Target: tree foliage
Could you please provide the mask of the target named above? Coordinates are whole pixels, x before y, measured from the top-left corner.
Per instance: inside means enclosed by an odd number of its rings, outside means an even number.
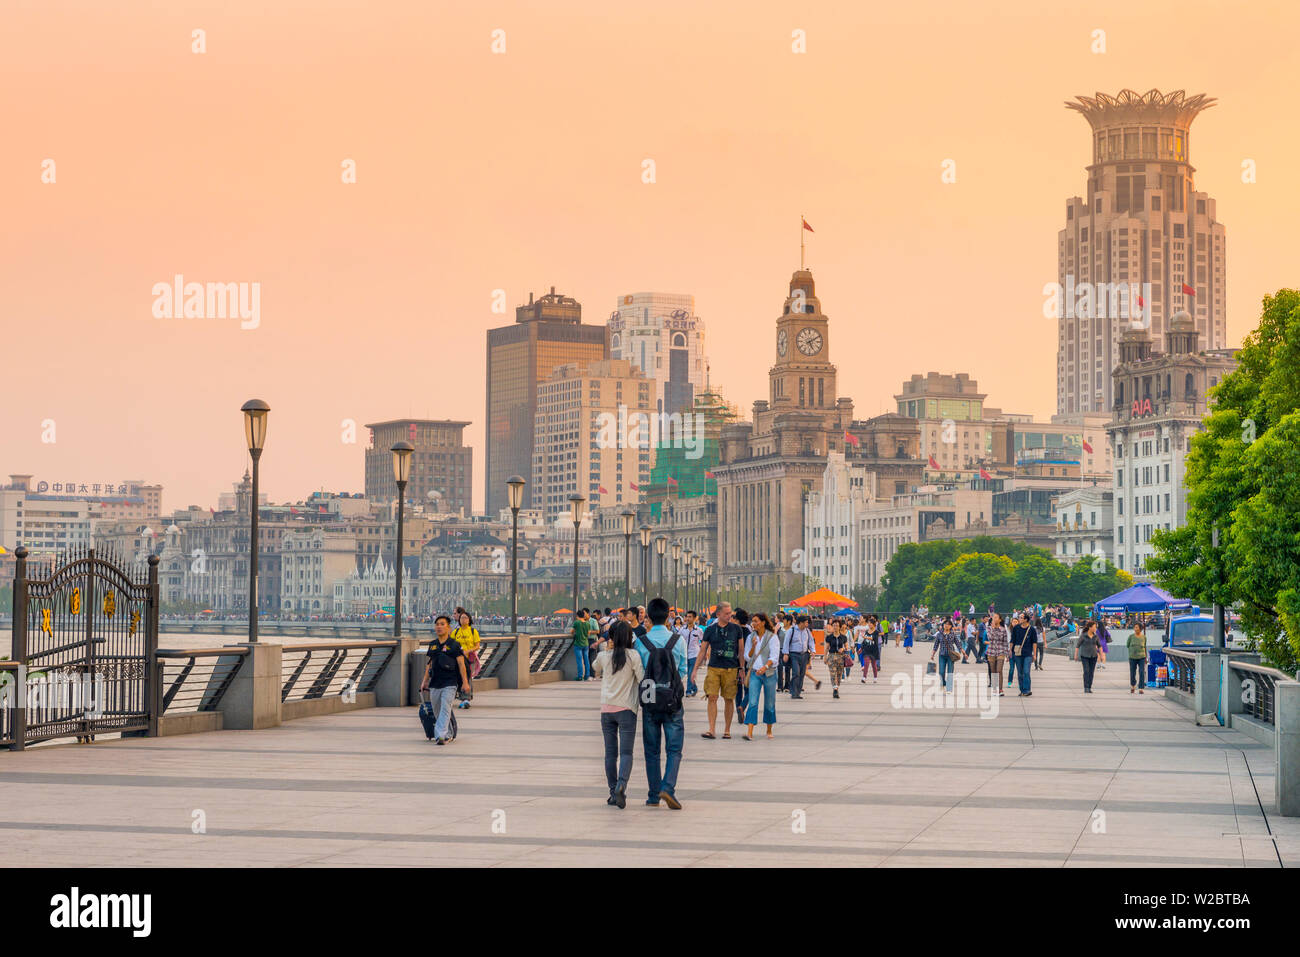
[[[896,613],[924,603],[926,590],[934,573],[947,567],[964,555],[977,554],[1006,557],[1017,564],[1032,556],[1058,565],[1047,550],[1016,541],[990,536],[977,536],[969,539],[902,544],[887,563],[882,581],[883,585],[878,605],[882,609]],[[976,602],[977,609],[987,607],[988,599],[982,603]],[[948,607],[945,594],[945,605],[930,607]]]
[[[1292,673],[1300,660],[1300,468],[1300,291],[1284,289],[1264,299],[1259,326],[1246,338],[1238,355],[1238,367],[1211,391],[1212,406],[1203,431],[1193,437],[1186,462],[1187,523],[1181,528],[1153,535],[1156,552],[1147,562],[1155,581],[1178,596],[1240,607],[1246,632],[1273,665]],[[1213,529],[1219,529],[1219,549],[1212,546]]]

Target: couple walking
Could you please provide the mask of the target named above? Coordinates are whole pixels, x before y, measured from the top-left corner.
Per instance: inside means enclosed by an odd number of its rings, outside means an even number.
[[[601,725],[604,743],[604,765],[610,794],[607,803],[622,809],[626,804],[626,792],[630,779],[638,710],[642,718],[642,740],[648,787],[647,807],[663,804],[676,811],[682,806],[674,793],[684,744],[683,703],[687,667],[686,642],[667,627],[669,604],[657,596],[646,606],[650,627],[645,635],[637,635],[630,622],[616,619],[593,662],[593,673],[601,679]]]

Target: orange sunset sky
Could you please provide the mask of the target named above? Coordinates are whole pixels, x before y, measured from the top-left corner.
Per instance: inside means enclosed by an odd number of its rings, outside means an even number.
[[[1056,324],[1042,315],[1067,198],[1084,192],[1090,130],[1063,102],[1075,95],[1157,87],[1219,98],[1192,126],[1191,159],[1227,230],[1228,339],[1235,344],[1254,326],[1263,294],[1297,284],[1299,5],[1288,2],[815,2],[438,2],[434,0],[0,1],[0,304],[5,362],[0,469],[54,481],[145,480],[164,484],[164,509],[211,504],[245,469],[240,404],[259,396],[273,407],[261,485],[273,501],[297,500],[314,490],[361,491],[365,430],[348,446],[340,424],[406,416],[472,420],[475,508],[482,508],[485,329],[513,320],[513,306],[552,286],[582,301],[586,322],[603,322],[623,292],[691,292],[706,325],[713,384],[744,411],[766,392],[775,325],[798,254],[800,212],[814,225],[807,258],[831,324],[830,353],[860,419],[891,409],[901,382],[916,371],[970,372],[996,407],[1046,417],[1054,411]],[[261,326],[243,331],[235,320],[154,319],[152,287],[180,272],[190,280],[261,283]],[[490,312],[496,288],[505,289],[510,316]],[[793,30],[806,31],[807,54],[791,53]],[[641,182],[643,159],[656,161],[657,183]],[[941,183],[943,160],[956,161],[957,183]],[[192,30],[206,30],[206,53],[192,53]],[[345,159],[356,160],[357,183],[340,181]],[[1244,159],[1256,161],[1258,182],[1242,183]],[[1091,52],[1095,29],[1106,30],[1106,53]],[[494,29],[505,30],[506,53],[491,52]],[[56,182],[42,183],[44,160],[55,160]],[[57,441],[42,442],[43,421],[53,419]]]

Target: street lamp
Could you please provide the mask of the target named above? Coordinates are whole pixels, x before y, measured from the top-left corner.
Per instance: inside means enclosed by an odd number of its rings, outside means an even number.
[[[641,548],[641,570],[643,582],[644,604],[649,605],[648,556],[652,530],[650,525],[643,523],[639,528]]]
[[[714,570],[712,562],[704,562],[705,570],[705,584],[711,584]]]
[[[518,514],[522,505],[523,491],[526,483],[524,478],[518,475],[512,475],[507,481],[508,501],[512,514],[511,594],[511,602],[512,634],[518,635],[517,618],[517,581],[518,559]]]
[[[240,408],[244,412],[246,441],[252,460],[252,479],[250,510],[251,514],[249,588],[248,596],[249,608],[249,643],[257,642],[258,616],[257,586],[259,545],[258,538],[259,498],[259,463],[266,437],[269,405],[261,399],[251,399]]]
[[[679,593],[678,592],[678,586],[680,559],[682,548],[681,543],[677,541],[672,541],[671,550],[674,566],[674,594],[673,604],[676,611],[680,614],[680,608],[678,604]]]
[[[690,590],[690,602],[698,611],[701,618],[705,618],[701,605],[699,601],[698,580],[699,565],[700,559],[698,554],[693,554],[690,559],[690,569],[691,573],[690,578],[691,583]]]
[[[661,535],[655,538],[655,551],[658,556],[658,574],[659,596],[661,598],[664,590],[664,557],[667,544],[667,540],[665,536]]]
[[[620,515],[622,523],[622,529],[625,539],[625,596],[624,609],[630,607],[630,543],[635,524],[636,512],[630,509],[625,509]]]
[[[580,526],[586,501],[585,497],[577,493],[572,493],[568,499],[571,509],[571,515],[574,526],[574,560],[573,607],[574,617],[576,622],[579,605],[579,566],[578,562],[579,538]]]
[[[401,600],[403,566],[403,538],[404,492],[410,476],[411,462],[414,446],[406,441],[399,441],[389,448],[393,458],[394,477],[398,490],[396,561],[394,620],[394,638],[401,638],[402,609]]]

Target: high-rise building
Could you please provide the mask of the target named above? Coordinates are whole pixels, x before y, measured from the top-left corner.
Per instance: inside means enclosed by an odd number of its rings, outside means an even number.
[[[707,377],[704,354],[704,323],[694,312],[694,296],[684,294],[641,292],[622,296],[608,323],[611,358],[627,360],[656,382],[655,411],[668,414],[691,410],[696,395],[704,391]]]
[[[370,432],[370,445],[365,451],[365,497],[372,502],[394,502],[398,496],[393,469],[391,447],[399,441],[406,441],[415,447],[411,462],[410,476],[405,495],[406,504],[428,506],[436,502],[439,512],[470,514],[472,490],[472,449],[464,445],[463,431],[470,423],[466,421],[399,419],[365,425]]]
[[[633,369],[627,360],[600,360],[583,366],[575,363],[558,367],[537,389],[533,467],[529,470],[531,507],[541,509],[548,523],[570,515],[569,495],[576,493],[584,495],[591,507],[639,502],[641,485],[649,481],[654,446],[652,440],[653,380]]]
[[[931,372],[924,376],[913,374],[895,397],[899,414],[918,420],[920,427],[920,456],[925,459],[933,458],[941,471],[947,472],[973,468],[992,456],[992,432],[986,420],[984,402],[987,395],[979,391],[977,382],[966,373],[950,375]]]
[[[1226,345],[1225,236],[1212,197],[1195,190],[1190,155],[1190,123],[1216,101],[1202,94],[1189,96],[1180,90],[1165,95],[1154,89],[1142,95],[1127,89],[1114,96],[1079,97],[1065,106],[1081,113],[1092,126],[1092,162],[1087,168],[1087,197],[1073,197],[1067,202],[1065,227],[1057,234],[1060,293],[1058,307],[1057,413],[1108,412],[1112,403],[1112,370],[1118,363],[1122,329],[1139,320],[1159,342],[1173,313],[1186,309],[1205,348],[1220,349]]]
[[[506,480],[515,473],[526,478],[532,476],[536,403],[539,384],[548,379],[557,366],[573,363],[583,366],[609,357],[606,328],[581,324],[581,304],[572,297],[558,295],[552,286],[550,293],[535,300],[530,292],[528,304],[517,307],[515,324],[488,331],[486,368],[485,511],[489,516],[508,506]]]
[[[1152,338],[1141,328],[1128,329],[1122,337],[1120,361],[1113,371],[1114,417],[1108,428],[1114,455],[1114,564],[1138,578],[1146,577],[1145,563],[1153,550],[1149,540],[1156,529],[1172,530],[1186,523],[1185,461],[1192,435],[1199,431],[1209,410],[1208,391],[1237,366],[1234,349],[1201,350],[1198,327],[1190,315],[1181,311],[1172,317],[1165,332],[1165,353],[1152,353]]]

